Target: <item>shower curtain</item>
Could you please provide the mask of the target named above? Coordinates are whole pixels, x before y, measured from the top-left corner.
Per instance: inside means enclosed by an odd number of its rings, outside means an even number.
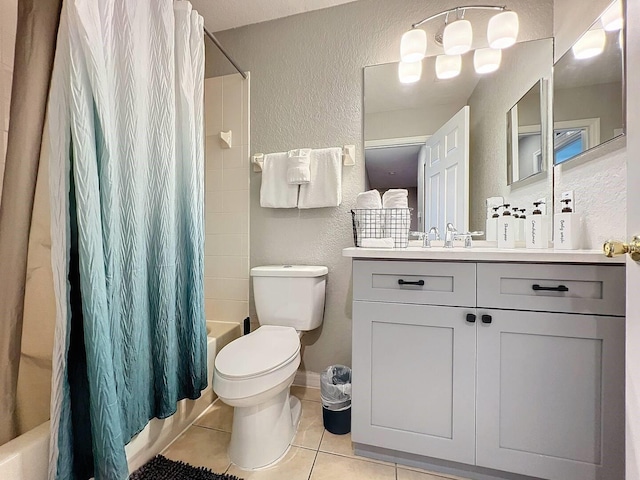
[[[199,397],[206,384],[206,334],[203,293],[204,220],[203,215],[203,88],[204,66],[203,21],[188,2],[160,0],[67,0],[63,3],[49,105],[51,146],[52,259],[57,300],[57,321],[53,361],[50,479],[124,480],[128,475],[124,445],[154,417],[163,418],[174,414],[178,399]]]

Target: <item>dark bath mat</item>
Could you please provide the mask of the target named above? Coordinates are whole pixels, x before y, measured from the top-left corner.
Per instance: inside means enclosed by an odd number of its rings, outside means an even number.
[[[170,460],[161,455],[156,456],[130,475],[129,480],[242,480],[235,476],[231,475],[215,473],[204,467],[196,467],[183,462]]]

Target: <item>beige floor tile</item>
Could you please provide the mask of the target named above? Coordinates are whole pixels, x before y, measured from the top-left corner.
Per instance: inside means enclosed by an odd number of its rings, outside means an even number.
[[[195,424],[199,426],[216,429],[227,432],[231,432],[233,419],[233,407],[227,405],[220,400],[217,400],[201,417],[196,420]]]
[[[321,403],[305,400],[301,400],[302,409],[302,413],[296,436],[292,443],[293,445],[317,450],[320,444],[324,430],[322,416],[322,407]]]
[[[468,478],[445,474],[422,469],[398,464],[398,480],[469,480]],[[402,476],[399,471],[403,470]]]
[[[320,446],[319,451],[329,453],[351,457],[362,459],[368,461],[394,466],[396,464],[362,457],[357,457],[354,452],[350,434],[338,435],[333,434],[325,430]]]
[[[301,386],[291,386],[291,394],[295,396],[301,400],[307,400],[312,401],[321,402],[320,393],[320,389],[316,388]]]
[[[213,430],[196,426],[192,426],[161,454],[170,459],[183,461],[194,466],[203,466],[209,468],[218,473],[224,473],[231,463],[228,457],[227,451],[230,439],[230,433]]]
[[[232,464],[227,473],[234,475],[245,480],[307,480],[312,469],[316,454],[317,453],[313,450],[292,446],[284,458],[272,467],[266,469],[255,471],[249,471],[243,470]]]
[[[377,463],[319,452],[314,465],[310,478],[310,480],[333,480],[338,479],[361,480],[395,480],[396,476],[396,470],[394,466],[385,465]]]

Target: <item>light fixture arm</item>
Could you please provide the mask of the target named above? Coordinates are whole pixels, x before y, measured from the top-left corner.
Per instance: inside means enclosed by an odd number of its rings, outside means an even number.
[[[507,6],[487,5],[471,5],[469,6],[463,6],[457,7],[440,12],[424,19],[412,25],[412,28],[417,28],[429,21],[439,17],[445,14],[447,20],[450,13],[456,13],[456,17],[461,10],[463,14],[463,17],[466,10],[492,10],[505,11]]]

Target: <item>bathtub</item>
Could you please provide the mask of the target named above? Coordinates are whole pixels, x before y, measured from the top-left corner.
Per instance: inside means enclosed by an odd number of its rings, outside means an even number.
[[[240,335],[240,325],[235,323],[207,321],[207,356],[209,386],[203,391],[201,397],[196,400],[183,400],[178,403],[177,412],[170,417],[162,420],[153,418],[146,427],[125,446],[130,471],[133,471],[167,447],[170,443],[193,423],[214,401],[215,397],[210,384],[216,355],[222,347]],[[47,480],[48,472],[49,438],[50,438],[48,421],[0,447],[0,478],[15,480]]]

